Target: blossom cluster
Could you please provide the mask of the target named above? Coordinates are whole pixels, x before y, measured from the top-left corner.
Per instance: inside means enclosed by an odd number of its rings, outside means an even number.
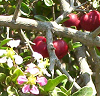
[[[36,52],[35,53],[34,51],[33,56],[37,61],[37,65],[36,65],[32,63],[28,64],[24,73],[26,74],[22,76],[19,76],[17,79],[17,81],[19,85],[23,85],[22,90],[23,93],[28,93],[35,94],[35,95],[39,94],[39,91],[38,86],[43,86],[47,84],[47,80],[43,75],[45,74],[50,77],[51,76],[46,69],[46,66],[49,64],[47,59],[46,58],[44,62],[43,59],[42,55]]]
[[[35,94],[39,94],[39,90],[37,86],[43,86],[47,84],[47,80],[43,75],[41,69],[39,67],[32,63],[30,63],[29,65],[28,63],[26,70],[25,71],[25,75],[21,76],[20,75],[17,79],[17,81],[19,85],[23,85],[22,90],[23,93],[30,93]]]
[[[20,40],[12,40],[8,42],[7,45],[11,47],[6,49],[7,50],[1,49],[0,50],[0,55],[1,59],[0,57],[0,63],[7,63],[8,67],[12,68],[11,67],[15,64],[19,64],[18,65],[23,63],[23,58],[16,53],[13,49],[13,48],[18,46],[20,44]]]
[[[34,57],[34,60],[36,60],[36,64],[35,64],[32,62],[26,66],[24,71],[23,74],[25,75],[20,75],[20,73],[17,79],[17,83],[22,86],[19,87],[22,87],[22,92],[24,93],[28,93],[37,94],[35,95],[39,94],[39,89],[37,88],[43,86],[47,84],[47,80],[44,76],[44,74],[50,77],[51,76],[46,69],[46,66],[49,65],[48,60],[49,59],[43,59],[43,56],[40,54],[36,52],[35,53],[34,51],[32,56]],[[11,40],[6,44],[11,47],[9,47],[5,50],[6,49],[0,49],[0,63],[4,63],[7,64],[11,71],[12,70],[14,69],[12,68],[15,64],[15,66],[14,68],[16,68],[16,64],[19,65],[23,63],[23,58],[15,52],[13,48],[19,46],[20,42],[20,40]],[[18,65],[17,67],[19,67]]]

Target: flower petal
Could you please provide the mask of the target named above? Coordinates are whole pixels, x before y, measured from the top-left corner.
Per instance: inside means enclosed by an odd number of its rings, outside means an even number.
[[[18,55],[14,55],[15,61],[17,65],[18,63],[18,65],[22,63],[23,63],[23,58],[22,57]]]
[[[30,90],[31,93],[34,94],[39,94],[39,90],[38,90],[37,86],[33,85],[31,89]]]
[[[32,63],[31,63],[27,65],[29,67],[27,68],[32,68],[36,67],[36,65]]]
[[[1,56],[6,53],[7,53],[7,51],[2,49],[0,49],[0,56]]]
[[[11,68],[13,66],[13,62],[10,57],[9,59],[8,57],[7,61],[7,65]]]
[[[6,56],[1,58],[0,59],[0,63],[5,63],[7,61]]]
[[[51,73],[50,75],[46,69],[42,69],[43,73],[44,74],[45,74],[49,77],[51,77]]]
[[[18,84],[21,84],[19,85],[23,84],[23,83],[28,81],[28,78],[27,80],[26,76],[19,76],[17,79]]]
[[[28,72],[32,74],[35,74],[39,72],[39,69],[37,68],[26,68],[28,69],[24,72]]]
[[[47,84],[47,79],[44,77],[37,77],[36,83],[37,82],[41,85],[39,86],[43,86]]]
[[[22,89],[23,94],[24,93],[28,93],[30,90],[30,85],[24,85]]]
[[[40,53],[36,52],[35,53],[34,51],[33,56],[37,61],[37,62],[41,60],[39,59],[43,59],[43,57]]]
[[[14,47],[18,47],[20,43],[20,40],[11,40],[6,44],[12,48]]]

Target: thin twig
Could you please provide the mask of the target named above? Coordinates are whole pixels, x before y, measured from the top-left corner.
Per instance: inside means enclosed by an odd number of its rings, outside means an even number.
[[[72,12],[73,8],[74,7],[70,7],[70,5],[68,1],[69,0],[60,0],[60,1],[62,8],[63,14],[58,17],[55,21],[55,22],[59,24],[68,14]]]
[[[70,0],[70,4],[72,8],[74,8],[74,4],[75,0]]]
[[[27,45],[28,46],[31,53],[33,54],[34,52],[30,44],[30,42],[28,38],[26,36],[22,30],[23,29],[19,29],[19,33],[22,39]]]
[[[75,7],[76,8],[78,8],[88,3],[90,1],[87,1],[85,2],[80,5]]]
[[[19,0],[15,11],[12,19],[12,22],[15,22],[18,16],[19,11],[21,6],[21,4],[23,0]]]
[[[100,32],[100,27],[98,27],[95,31],[91,32],[92,37],[95,38],[97,37]]]
[[[55,20],[55,2],[52,7],[52,8],[53,20]]]
[[[72,83],[73,81],[73,85],[77,90],[81,89],[81,88],[70,75],[63,66],[60,65],[62,65],[60,61],[58,60],[56,60],[56,65],[60,71],[68,77],[69,82],[71,82]]]
[[[11,28],[7,27],[7,38],[10,38],[10,29]]]

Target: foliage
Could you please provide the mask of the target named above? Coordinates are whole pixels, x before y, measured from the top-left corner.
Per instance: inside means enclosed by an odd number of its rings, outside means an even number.
[[[26,96],[31,95],[29,94],[34,94],[38,96],[92,96],[93,92],[93,91],[91,87],[83,87],[79,90],[72,93],[73,85],[74,87],[74,82],[70,83],[67,76],[66,75],[61,73],[60,70],[59,71],[55,65],[55,71],[53,79],[52,77],[49,68],[50,63],[49,58],[43,58],[41,54],[35,53],[34,52],[35,56],[33,56],[28,48],[28,47],[25,41],[21,38],[20,34],[17,29],[12,29],[7,27],[1,26],[0,27],[0,96],[21,96],[26,94]],[[44,22],[48,22],[52,21],[56,18],[61,15],[61,11],[62,11],[59,0],[23,0],[21,4],[19,15],[21,17],[32,19]],[[73,78],[77,78],[78,77],[80,73],[80,69],[75,56],[75,49],[82,46],[81,42],[76,42],[73,40],[69,38],[63,37],[63,38],[58,35],[53,35],[53,38],[56,40],[60,38],[61,38],[67,43],[68,43],[69,48],[69,52],[60,60],[63,65],[68,72]],[[18,3],[18,0],[0,0],[0,15],[13,15],[15,11],[16,7]],[[82,10],[86,9],[89,11],[90,9],[100,11],[99,0],[77,0],[81,3],[88,1],[88,3],[82,5],[80,9]],[[28,30],[22,29],[22,30],[24,34],[31,42],[30,44],[32,44],[34,38],[38,36],[46,36],[45,32],[39,32],[32,30]],[[14,45],[9,45],[9,42],[11,42],[15,40],[20,40],[17,47],[17,42],[15,43],[10,43]],[[61,21],[60,24],[64,27],[63,22],[69,19],[69,17],[67,17]],[[72,12],[78,14],[81,16],[84,12],[74,11]],[[27,77],[23,77],[25,79],[24,80],[21,78],[20,80],[18,78],[21,76],[25,76]],[[97,54],[100,55],[100,51],[96,48]],[[75,26],[71,26],[71,28],[76,29],[76,27]],[[40,80],[42,76],[46,79],[44,79]],[[93,66],[91,64],[91,68],[94,70]],[[32,64],[32,66],[30,67],[27,65]],[[18,83],[18,80],[21,82],[23,83]],[[78,5],[77,1],[75,5]],[[38,82],[37,77],[40,81]],[[42,85],[40,85],[44,83],[46,84]],[[32,73],[32,72],[36,72],[37,73]],[[82,29],[79,30],[83,31]],[[6,37],[9,36],[9,38]],[[24,89],[26,88],[27,90]],[[38,93],[33,93],[36,92]]]

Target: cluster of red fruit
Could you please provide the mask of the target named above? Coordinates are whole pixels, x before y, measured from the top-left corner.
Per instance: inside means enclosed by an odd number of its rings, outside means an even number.
[[[33,41],[34,44],[35,42],[35,45],[32,45],[32,47],[34,51],[40,53],[45,59],[45,57],[49,57],[48,51],[47,48],[46,38],[42,36],[37,36]],[[59,39],[54,41],[53,40],[53,45],[55,49],[55,52],[58,58],[61,59],[62,58],[67,54],[68,50],[68,46],[66,42],[63,40]]]
[[[95,11],[90,11],[89,13],[82,15],[84,16],[78,17],[78,15],[77,15],[73,13],[72,13],[68,15],[69,19],[70,20],[65,21],[64,24],[66,27],[76,26],[76,27],[78,30],[81,29],[88,31],[93,31],[100,26],[100,13],[98,11],[94,10]]]
[[[100,26],[100,13],[98,11],[94,10],[95,11],[90,11],[89,13],[82,15],[84,16],[78,17],[76,14],[72,13],[68,15],[69,19],[70,20],[65,21],[63,24],[67,27],[76,26],[76,27],[78,30],[81,29],[88,31],[93,31]],[[96,47],[99,49],[100,51],[100,47]]]
[[[76,27],[78,30],[81,29],[88,31],[93,31],[100,26],[100,13],[98,11],[94,10],[95,11],[90,11],[89,13],[85,14],[79,18],[78,15],[77,15],[73,13],[69,14],[68,17],[69,15],[69,20],[65,21],[63,24],[67,27],[76,26]],[[32,45],[32,47],[34,51],[40,53],[45,59],[45,57],[49,57],[48,50],[47,52],[47,47],[46,38],[42,36],[40,36],[36,37],[33,41],[34,44],[35,42],[35,45]],[[67,43],[63,40],[59,40],[61,39],[55,41],[54,40],[53,45],[55,49],[55,52],[56,54],[59,59],[63,58],[67,53],[68,51],[68,47]]]

